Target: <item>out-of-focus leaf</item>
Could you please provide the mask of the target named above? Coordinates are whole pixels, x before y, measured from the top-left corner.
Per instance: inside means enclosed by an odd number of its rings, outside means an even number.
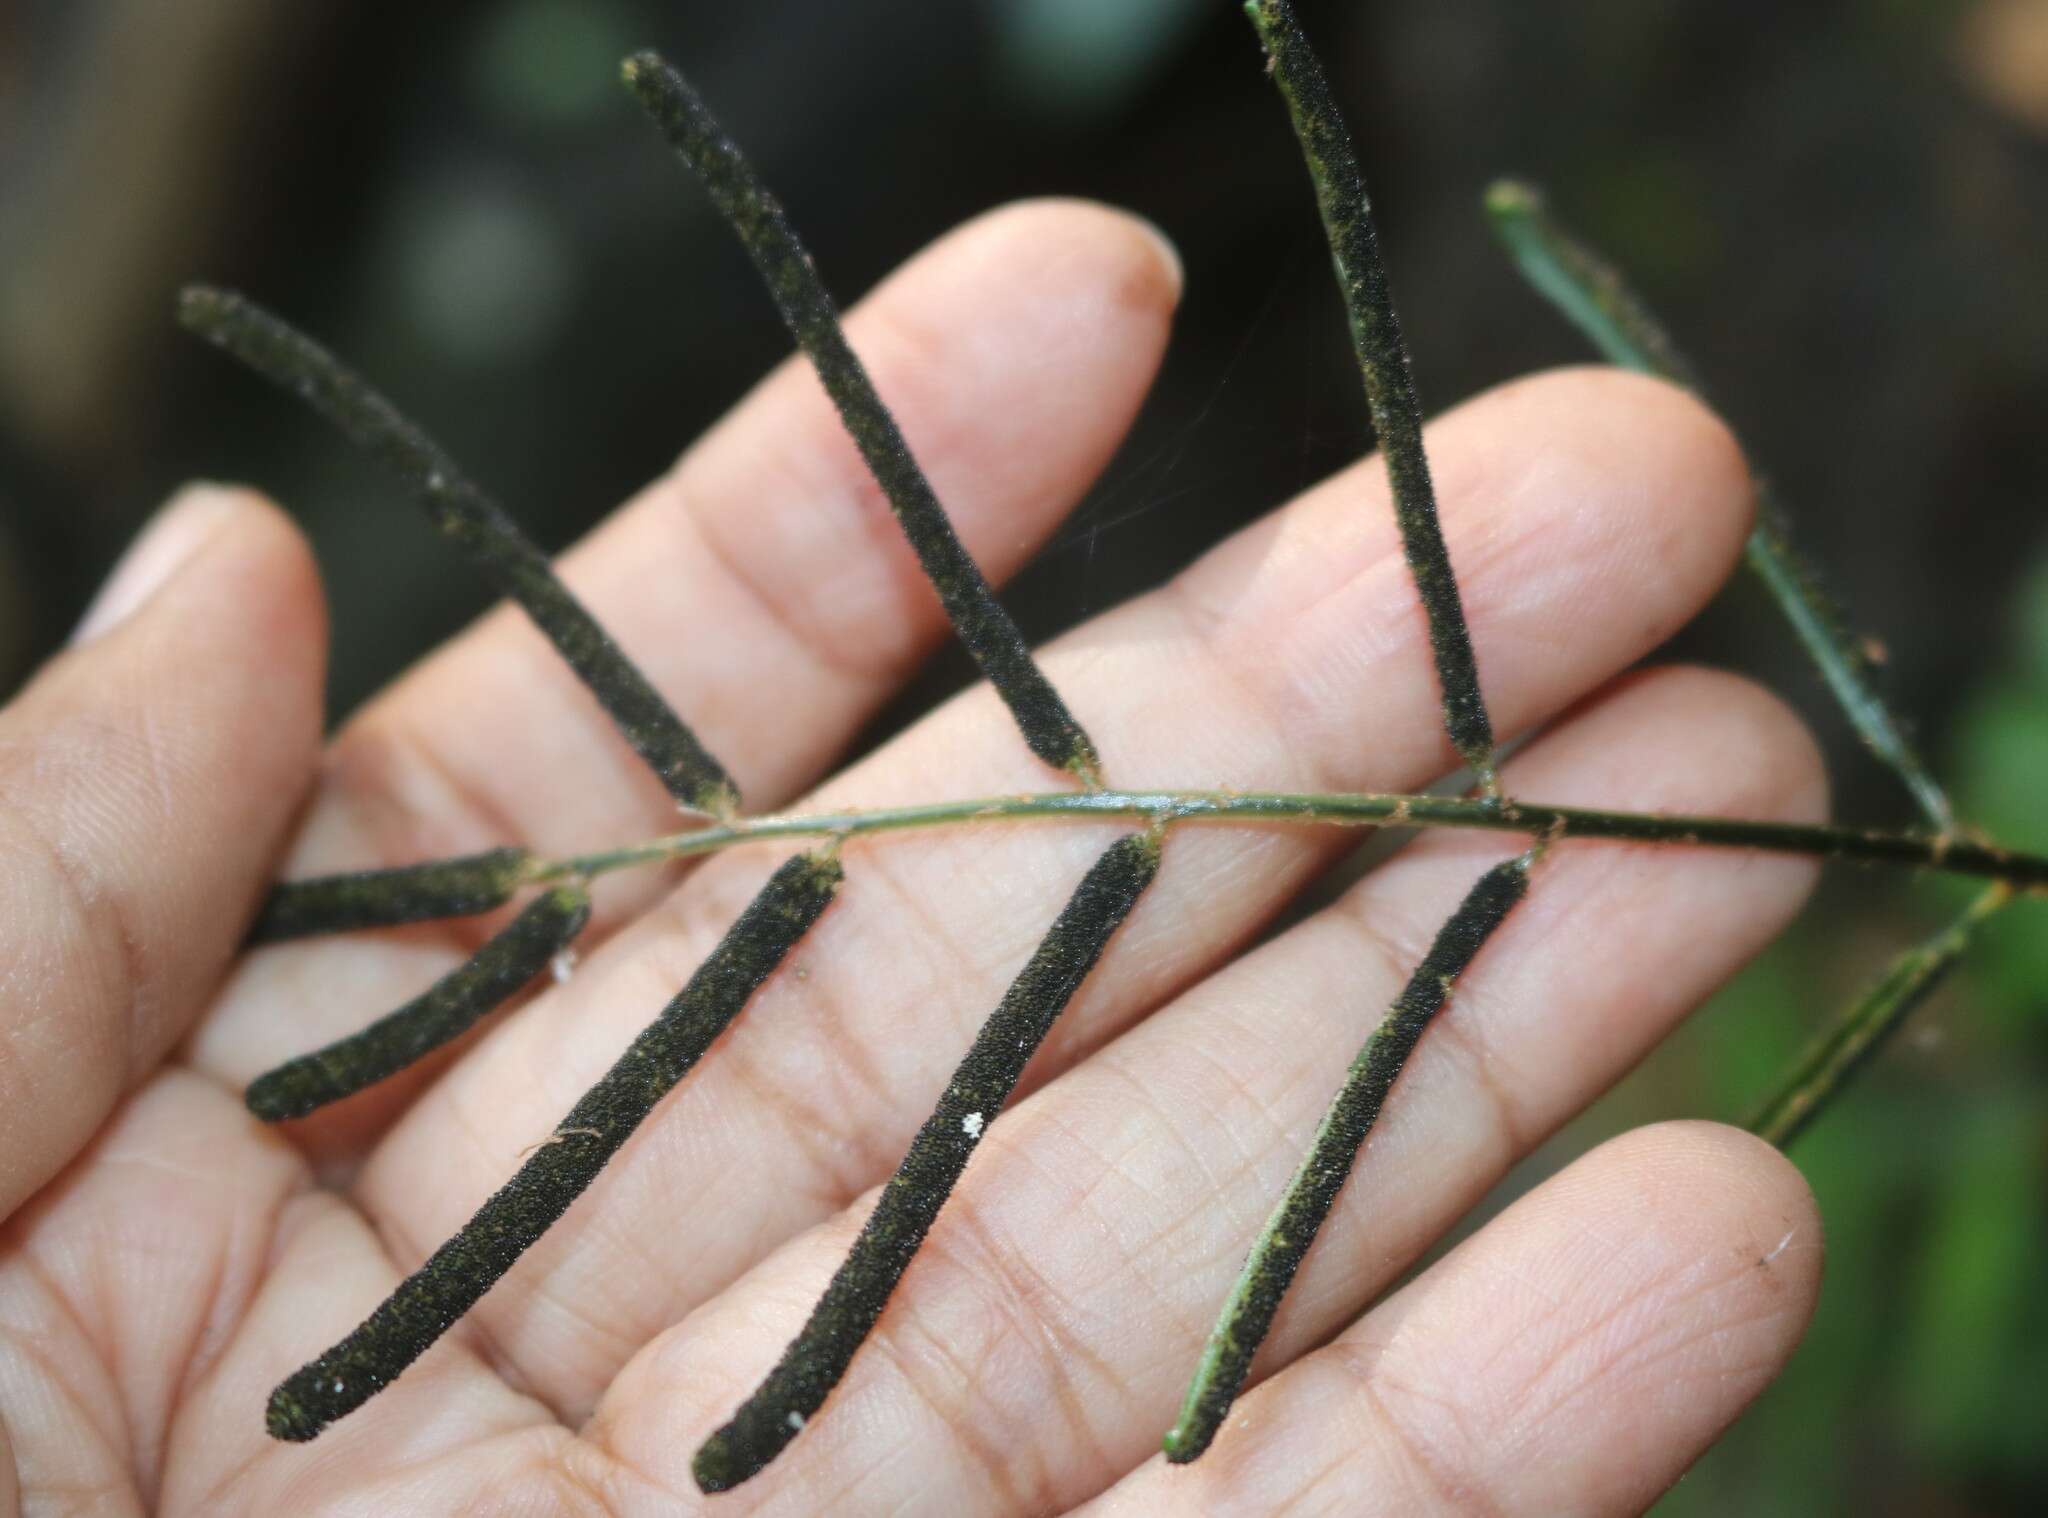
[[[2009,682],[1989,690],[1966,709],[1958,723],[1956,789],[1964,811],[1973,824],[2014,847],[2026,847],[2048,837],[2048,787],[2042,784],[2041,756],[2048,751],[2048,688],[2037,690]]]
[[[2039,1261],[2048,1251],[2048,1104],[2033,1094],[1977,1103],[1948,1151],[1931,1218],[1920,1231],[1914,1298],[1904,1326],[1908,1347],[1898,1385],[1912,1435],[1934,1459],[1977,1473],[2018,1475],[2037,1462],[2048,1433],[2048,1406],[2028,1378],[2031,1366],[2023,1324],[2042,1315],[2032,1305],[2038,1297]]]
[[[2027,675],[2037,690],[2048,691],[2048,568],[2036,573],[2020,595],[2018,605],[2019,645],[2026,662]]]
[[[612,84],[617,59],[639,41],[640,19],[611,0],[516,0],[487,10],[467,55],[469,86],[486,106],[518,122],[550,125],[574,123],[616,108],[616,97]]]
[[[2042,754],[2048,754],[2048,608],[2048,596],[2035,596],[2027,609],[2028,653],[2044,665],[2038,682],[2005,681],[1989,688],[1964,711],[1957,724],[1954,790],[1963,815],[1994,837],[2021,847],[2048,839],[2048,787],[2041,783]],[[2018,1037],[2048,1025],[2048,902],[2023,897],[1979,929],[1976,948],[1964,964],[1977,1007],[1996,1022],[1987,1036]],[[1956,902],[1971,894],[1970,886],[1944,881],[1937,890]]]

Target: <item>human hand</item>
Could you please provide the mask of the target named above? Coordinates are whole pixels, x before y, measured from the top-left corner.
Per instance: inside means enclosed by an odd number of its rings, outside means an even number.
[[[404,863],[513,842],[564,854],[673,827],[673,808],[532,628],[500,609],[369,705],[315,765],[324,632],[311,564],[285,521],[250,496],[212,493],[183,502],[111,605],[0,719],[4,1004],[0,1004],[0,1395],[14,1511],[73,1505],[168,1514],[835,1512],[1627,1513],[1643,1509],[1773,1377],[1802,1332],[1818,1285],[1820,1229],[1802,1180],[1773,1150],[1714,1125],[1668,1124],[1617,1139],[1547,1182],[1392,1296],[1373,1304],[1519,1157],[1617,1077],[1788,920],[1812,879],[1803,860],[1604,843],[1561,844],[1429,1031],[1276,1323],[1250,1389],[1200,1463],[1170,1468],[1154,1453],[1230,1279],[1348,1062],[1472,878],[1519,844],[1467,833],[1423,836],[1327,907],[1262,943],[1261,929],[1352,840],[1307,830],[1218,827],[1174,833],[1160,876],[1032,1065],[845,1381],[778,1463],[731,1495],[700,1498],[688,1464],[797,1330],[952,1066],[1111,828],[1003,825],[851,841],[841,898],[735,1025],[545,1240],[409,1373],[309,1446],[272,1443],[262,1424],[269,1389],[352,1327],[493,1191],[684,980],[778,857],[751,846],[666,878],[607,877],[584,964],[443,1057],[303,1122],[266,1129],[239,1104],[250,1078],[397,1005],[468,954],[488,928],[471,921],[232,953],[308,790],[286,875]],[[1819,761],[1796,720],[1744,682],[1689,669],[1622,676],[1710,597],[1740,552],[1750,489],[1726,431],[1676,390],[1614,373],[1576,370],[1508,385],[1444,416],[1429,432],[1441,503],[1495,720],[1504,734],[1546,728],[1505,770],[1511,790],[1550,801],[1800,819],[1825,809]],[[564,574],[764,809],[808,790],[944,628],[936,605],[814,380],[789,365],[565,561]],[[1172,582],[1053,643],[1044,662],[1124,784],[1346,790],[1414,788],[1449,768],[1427,643],[1379,470],[1367,461],[1249,527]],[[1093,206],[1039,203],[993,214],[938,244],[871,298],[849,327],[963,534],[993,578],[1012,571],[1082,492],[1127,427],[1162,349],[1178,274],[1142,228]],[[819,804],[882,805],[1043,787],[1047,779],[986,690],[972,691],[823,785]]]

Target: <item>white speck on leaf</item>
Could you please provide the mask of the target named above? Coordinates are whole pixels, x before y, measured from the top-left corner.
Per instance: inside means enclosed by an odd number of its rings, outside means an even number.
[[[983,1115],[977,1111],[966,1114],[961,1121],[962,1131],[971,1139],[978,1139],[984,1130],[985,1124]]]
[[[570,979],[578,963],[579,956],[574,948],[570,947],[562,950],[553,955],[550,962],[550,971],[554,982],[558,985],[566,984]]]

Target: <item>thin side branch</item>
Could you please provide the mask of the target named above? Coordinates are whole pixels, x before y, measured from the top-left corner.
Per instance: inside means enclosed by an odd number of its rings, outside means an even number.
[[[728,1490],[763,1470],[795,1437],[842,1377],[931,1228],[982,1136],[1009,1098],[1022,1071],[1158,870],[1161,838],[1150,833],[1119,840],[1093,865],[966,1054],[805,1326],[757,1391],[700,1447],[692,1466],[698,1485],[707,1493]]]
[[[266,1423],[273,1438],[306,1442],[389,1384],[452,1327],[560,1217],[667,1093],[677,1085],[829,905],[844,876],[836,857],[806,854],[787,861],[767,882],[688,983],[495,1195],[352,1333],[278,1386],[270,1398]]]
[[[623,736],[681,804],[722,819],[737,813],[737,790],[726,772],[581,603],[564,587],[547,558],[498,504],[467,478],[440,446],[325,348],[263,308],[234,292],[195,285],[180,293],[179,318],[185,326],[309,405],[407,484],[441,534],[460,546],[497,590],[523,607],[594,696]]]
[[[1492,729],[1482,693],[1468,625],[1442,533],[1422,438],[1422,415],[1378,243],[1362,172],[1324,73],[1286,0],[1247,0],[1245,8],[1268,54],[1273,77],[1284,98],[1311,175],[1363,377],[1372,422],[1389,475],[1404,552],[1427,616],[1448,734],[1454,746],[1474,768],[1486,793],[1498,794]]]
[[[1933,936],[1895,958],[1874,985],[1839,1015],[1750,1122],[1750,1130],[1780,1148],[1789,1147],[1844,1085],[1878,1053],[1959,962],[1981,924],[2012,900],[2012,888],[2000,882],[1979,895],[1960,916]]]
[[[1865,744],[1896,772],[1936,831],[1953,834],[1957,824],[1951,801],[1918,754],[1875,682],[1869,641],[1853,632],[1844,609],[1790,538],[1787,515],[1766,481],[1757,481],[1758,522],[1744,550],[1752,570],[1762,579]],[[1485,202],[1493,226],[1525,278],[1616,365],[1667,379],[1704,396],[1696,371],[1617,268],[1565,228],[1550,211],[1541,190],[1523,183],[1503,180],[1490,188]]]
[[[1351,1172],[1359,1152],[1427,1026],[1445,1004],[1456,981],[1527,890],[1531,857],[1526,855],[1495,867],[1482,876],[1446,923],[1404,989],[1354,1061],[1281,1200],[1260,1233],[1210,1335],[1176,1421],[1162,1441],[1168,1460],[1189,1463],[1207,1449],[1225,1420],[1284,1297]]]
[[[699,178],[761,274],[790,332],[815,367],[834,405],[885,495],[957,633],[1011,713],[1031,750],[1050,765],[1069,771],[1091,786],[1100,783],[1100,761],[1094,745],[1035,661],[1021,633],[954,532],[935,493],[843,332],[834,304],[782,207],[682,74],[651,50],[627,59],[622,70],[625,82],[682,160]]]

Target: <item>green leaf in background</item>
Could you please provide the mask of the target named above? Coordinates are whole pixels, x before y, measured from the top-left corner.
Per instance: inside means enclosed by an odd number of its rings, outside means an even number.
[[[1946,1146],[1945,1184],[1931,1190],[1932,1214],[1920,1234],[1902,1374],[1895,1381],[1908,1429],[1926,1457],[1981,1478],[2016,1477],[2038,1468],[2048,1437],[2048,1405],[2033,1374],[2039,1369],[2038,1332],[2043,1316],[2038,1288],[2039,1261],[2048,1250],[2048,1104],[2037,1091],[2017,1091],[1976,1100]]]
[[[1950,769],[1962,814],[1984,830],[2021,847],[2048,837],[2048,788],[2042,785],[2040,758],[2048,741],[2048,572],[2036,572],[2014,609],[2016,668],[1977,693],[1957,718]],[[1979,947],[1965,967],[1989,1037],[2041,1040],[2048,1031],[2048,1007],[2041,988],[2048,985],[2048,902],[2023,897],[1979,931]],[[1938,886],[1947,900],[1960,900],[1969,890],[1952,891]]]
[[[617,101],[612,82],[617,60],[641,40],[641,22],[632,12],[606,0],[515,0],[485,10],[468,51],[467,83],[475,97],[488,108],[523,126],[561,126],[580,123],[616,110]]]

